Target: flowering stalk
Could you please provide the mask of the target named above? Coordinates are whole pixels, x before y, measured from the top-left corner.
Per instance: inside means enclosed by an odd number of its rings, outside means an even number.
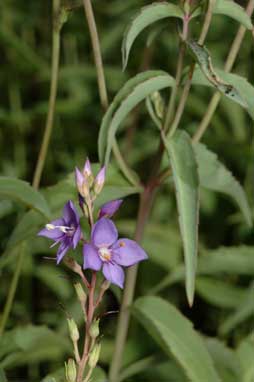
[[[79,214],[73,202],[68,200],[63,209],[63,216],[48,223],[38,234],[54,241],[53,246],[58,245],[56,260],[57,265],[63,261],[74,273],[78,274],[85,288],[85,291],[80,283],[75,284],[76,293],[82,309],[85,326],[85,336],[82,353],[80,355],[78,343],[80,337],[76,322],[71,318],[67,319],[70,335],[72,341],[75,360],[69,359],[65,365],[67,382],[83,382],[88,381],[99,359],[100,350],[99,333],[99,321],[95,316],[95,311],[99,307],[105,293],[111,282],[123,289],[125,276],[123,268],[133,265],[148,258],[145,252],[135,241],[125,238],[118,238],[117,228],[111,219],[122,203],[122,200],[114,200],[103,205],[99,211],[97,222],[94,216],[94,201],[102,191],[105,182],[106,170],[104,166],[94,178],[88,158],[82,171],[76,168],[76,181],[79,205],[90,225],[90,233],[82,233]],[[83,247],[83,270],[80,265],[74,258],[67,255],[70,249],[76,250],[80,243]],[[105,279],[102,283],[98,294],[96,294],[96,287],[97,273],[101,269]],[[83,271],[92,270],[89,282]]]

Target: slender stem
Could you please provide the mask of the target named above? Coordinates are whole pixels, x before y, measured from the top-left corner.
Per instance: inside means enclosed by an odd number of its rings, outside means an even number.
[[[88,359],[89,353],[93,344],[93,342],[91,339],[89,332],[90,327],[93,320],[94,309],[94,296],[96,284],[96,272],[92,272],[92,277],[89,294],[88,302],[87,315],[85,335],[85,339],[82,357],[79,363],[78,368],[77,382],[81,382],[82,381],[85,368]]]
[[[130,313],[129,309],[131,304],[133,300],[136,281],[137,276],[138,266],[136,265],[127,270],[126,280],[125,285],[118,322],[116,334],[116,338],[115,347],[109,374],[109,382],[118,382],[118,378],[121,367],[123,353],[127,335],[129,325]],[[145,225],[151,210],[153,200],[155,193],[155,189],[151,189],[147,188],[141,195],[137,222],[135,236],[135,241],[140,242],[143,236]]]
[[[107,94],[105,77],[104,72],[100,46],[98,34],[95,20],[92,5],[90,0],[83,0],[84,9],[89,29],[92,45],[97,75],[98,86],[101,103],[104,110],[106,110],[108,106],[108,98]]]
[[[92,368],[90,368],[88,373],[86,377],[83,382],[88,382],[91,376],[94,369]]]
[[[21,272],[23,259],[25,251],[25,247],[24,249],[25,244],[23,243],[22,243],[19,250],[19,253],[17,261],[15,270],[8,293],[7,299],[4,308],[0,325],[0,337],[1,337],[5,329],[6,324],[8,320],[9,316],[11,310],[15,295],[19,278]]]
[[[74,353],[77,364],[78,363],[80,362],[80,356],[79,352],[78,345],[77,341],[74,341],[73,343],[74,349]]]
[[[34,175],[32,184],[35,189],[38,189],[40,182],[41,176],[45,161],[47,153],[53,122],[57,84],[59,62],[60,42],[60,27],[56,28],[55,18],[56,14],[59,14],[60,8],[60,0],[53,0],[53,33],[52,58],[51,81],[51,85],[49,103],[49,107],[45,131]],[[0,326],[0,335],[2,335],[11,310],[17,286],[19,278],[21,271],[24,252],[24,242],[21,246],[16,268],[12,279],[11,284],[4,309],[3,314],[2,320]]]
[[[170,96],[164,124],[163,129],[166,133],[168,131],[171,121],[172,123],[173,112],[174,114],[177,93],[180,85],[181,78],[183,67],[184,58],[186,46],[185,47],[185,42],[187,38],[188,34],[189,16],[190,15],[185,15],[183,21],[183,26],[182,41],[180,41],[180,47],[178,57],[176,73],[175,80],[175,84],[173,88]]]
[[[203,117],[202,121],[201,121],[195,134],[193,137],[193,142],[198,142],[204,134],[210,123],[213,115],[218,105],[221,98],[221,94],[217,91],[213,96]],[[223,69],[227,72],[230,72],[234,64],[245,34],[247,29],[243,26],[240,26],[234,40],[232,44]],[[246,8],[246,12],[250,17],[254,10],[254,0],[249,0]]]
[[[185,84],[179,103],[176,112],[175,116],[168,134],[169,138],[173,136],[173,135],[177,129],[181,120],[189,93],[191,87],[192,79],[195,67],[195,63],[193,63],[190,68],[188,77]],[[208,8],[205,17],[203,25],[198,42],[199,44],[203,45],[209,29],[211,23],[212,17],[213,5],[214,7],[215,0],[209,0]]]
[[[86,18],[87,20],[91,41],[93,50],[94,60],[96,68],[97,74],[98,87],[100,99],[101,104],[104,111],[107,109],[109,104],[106,86],[105,76],[102,58],[100,44],[96,24],[93,10],[92,5],[90,0],[83,0],[83,4]],[[121,170],[130,183],[136,186],[139,185],[135,178],[133,177],[133,173],[125,161],[119,149],[118,145],[116,141],[114,141],[113,146],[113,152],[116,160]]]
[[[51,74],[51,78],[50,91],[48,112],[46,122],[44,133],[40,150],[38,157],[32,184],[35,189],[39,188],[42,172],[44,167],[49,146],[49,144],[52,132],[54,119],[56,98],[57,93],[58,79],[59,68],[60,50],[60,34],[61,26],[59,18],[60,12],[60,0],[53,0],[53,21],[52,44],[52,55]]]

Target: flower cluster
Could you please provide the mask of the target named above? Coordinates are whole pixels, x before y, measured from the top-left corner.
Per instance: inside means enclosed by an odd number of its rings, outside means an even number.
[[[64,207],[62,217],[53,221],[48,224],[39,232],[38,236],[44,236],[54,241],[53,245],[59,244],[57,252],[57,264],[59,264],[70,248],[74,250],[81,241],[83,248],[83,270],[90,269],[94,271],[102,271],[106,280],[122,288],[124,284],[124,272],[122,268],[131,266],[143,260],[147,259],[147,255],[143,249],[134,241],[126,238],[118,238],[118,232],[116,227],[111,219],[122,203],[122,200],[114,200],[105,204],[99,209],[98,219],[94,224],[94,201],[103,188],[105,181],[105,167],[103,167],[94,178],[89,160],[87,160],[82,171],[76,168],[76,181],[79,197],[79,204],[82,210],[89,221],[91,227],[90,240],[86,240],[81,231],[80,218],[78,213],[72,201],[68,201]]]

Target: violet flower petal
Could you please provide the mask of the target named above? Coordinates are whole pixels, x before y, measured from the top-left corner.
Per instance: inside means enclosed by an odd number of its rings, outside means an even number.
[[[148,258],[147,254],[146,253],[135,241],[128,239],[122,238],[124,239],[119,239],[112,248],[113,254],[113,261],[120,265],[125,266],[131,266],[139,262]]]
[[[72,240],[74,250],[76,248],[81,237],[81,228],[79,224],[74,234]]]
[[[69,249],[70,249],[71,245],[71,239],[69,238],[65,238],[60,245],[57,252],[57,265],[59,264]]]
[[[89,244],[85,244],[83,247],[83,256],[84,260],[83,267],[85,269],[92,269],[96,271],[99,271],[101,268],[102,263],[101,259],[100,259],[96,249],[93,245]]]
[[[103,266],[103,273],[105,278],[112,283],[120,287],[121,288],[123,288],[124,284],[125,275],[123,270],[119,265],[110,263],[104,263]]]
[[[99,218],[104,217],[108,217],[108,218],[113,216],[122,204],[123,200],[119,199],[120,200],[115,200],[105,203],[101,208],[99,214]]]
[[[63,217],[65,221],[68,225],[75,224],[76,227],[79,223],[79,216],[73,203],[70,199],[65,205],[63,211]]]
[[[59,240],[63,235],[64,237],[64,233],[57,228],[53,229],[51,229],[43,228],[43,229],[39,231],[38,236],[43,236],[53,240]],[[55,226],[62,226],[66,224],[62,218],[59,219],[53,220],[53,221],[49,223]]]
[[[95,224],[92,230],[92,243],[97,247],[108,247],[112,245],[112,244],[116,242],[118,235],[118,233],[114,223],[110,220],[106,218],[100,218]]]

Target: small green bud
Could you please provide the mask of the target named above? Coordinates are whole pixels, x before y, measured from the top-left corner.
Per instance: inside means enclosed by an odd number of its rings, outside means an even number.
[[[79,283],[78,283],[74,284],[74,285],[76,292],[77,295],[80,302],[82,302],[84,304],[86,303],[87,297],[87,296],[81,284]]]
[[[65,370],[66,378],[67,382],[76,382],[77,373],[76,369],[76,365],[74,360],[70,358],[66,364],[65,362]]]
[[[151,99],[154,105],[155,112],[158,118],[161,119],[163,118],[164,112],[165,107],[163,99],[158,91],[156,91],[151,95]]]
[[[99,324],[100,320],[98,319],[96,320],[94,320],[91,325],[89,331],[90,336],[94,339],[98,337],[100,333],[99,328]]]
[[[92,369],[94,369],[96,366],[98,362],[100,354],[101,349],[101,345],[100,343],[96,343],[93,348],[89,356],[88,363],[89,367]]]
[[[105,290],[109,289],[111,283],[107,280],[104,280],[104,281],[101,286],[101,288],[103,291],[107,291]]]
[[[71,318],[72,319],[67,319],[69,330],[70,336],[73,342],[75,342],[79,340],[79,333],[78,328],[74,320]]]

